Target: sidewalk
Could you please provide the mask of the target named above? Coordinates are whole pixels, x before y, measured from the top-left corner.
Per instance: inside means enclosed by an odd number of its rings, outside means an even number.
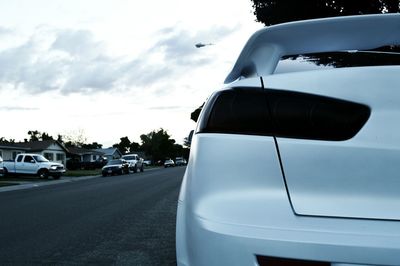
[[[43,181],[41,179],[39,183],[38,180],[33,179],[32,181],[17,181],[19,180],[13,181],[0,181],[0,182],[13,184],[18,183],[18,185],[12,185],[8,186],[0,187],[0,192],[10,191],[17,190],[26,189],[44,186],[64,183],[73,182],[95,178],[100,177],[100,176],[96,175],[98,176],[91,176],[75,177],[71,177],[63,176],[58,180],[51,180]]]
[[[3,181],[2,182],[0,178],[0,182],[5,183],[18,183],[18,185],[12,185],[8,186],[0,187],[0,193],[2,192],[33,188],[57,184],[72,182],[76,182],[78,181],[91,179],[101,177],[101,175],[96,175],[94,176],[85,176],[75,177],[63,176],[58,180],[40,180],[36,178],[35,180],[33,177],[32,181],[27,181],[26,179],[22,180]],[[151,171],[156,169],[160,169],[163,167],[153,167],[155,168],[145,169],[145,173],[147,171]]]

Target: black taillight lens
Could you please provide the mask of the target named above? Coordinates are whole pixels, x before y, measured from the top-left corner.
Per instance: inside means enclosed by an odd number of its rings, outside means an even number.
[[[366,105],[318,95],[281,90],[252,88],[235,88],[221,91],[214,95],[209,104],[206,105],[199,127],[198,132],[203,133],[223,133],[257,135],[267,135],[280,137],[337,141],[350,139],[356,135],[370,117],[370,108]]]

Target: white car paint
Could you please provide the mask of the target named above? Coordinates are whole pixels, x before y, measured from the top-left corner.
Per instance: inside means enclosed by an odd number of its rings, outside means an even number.
[[[293,52],[298,43],[300,52],[311,52],[361,49],[378,47],[387,44],[400,44],[400,15],[374,15],[369,16],[339,18],[289,23],[268,28],[254,35],[243,50],[234,68],[227,78],[226,88],[241,87],[290,91],[320,95],[364,104],[371,109],[371,115],[358,133],[350,139],[339,141],[302,139],[255,135],[199,132],[193,135],[190,157],[182,184],[178,202],[176,237],[177,261],[179,265],[258,265],[257,256],[326,262],[333,266],[356,265],[400,265],[400,181],[399,177],[400,109],[400,66],[361,67],[307,71],[292,73],[272,74],[278,59],[288,51]],[[207,116],[204,108],[199,118],[198,131],[202,120]],[[303,36],[316,37],[303,42]],[[281,49],[263,49],[263,45]],[[247,72],[249,64],[254,67]],[[274,45],[268,45],[271,38]]]

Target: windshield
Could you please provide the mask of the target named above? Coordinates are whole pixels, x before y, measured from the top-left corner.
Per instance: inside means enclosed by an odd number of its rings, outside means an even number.
[[[114,165],[121,164],[124,162],[121,160],[112,160],[108,162],[107,165]]]
[[[33,156],[37,163],[38,162],[49,162],[49,160],[48,160],[44,157],[40,155],[36,155],[34,156]]]

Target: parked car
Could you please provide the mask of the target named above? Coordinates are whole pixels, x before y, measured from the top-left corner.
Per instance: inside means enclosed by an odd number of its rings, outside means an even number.
[[[174,167],[175,165],[174,161],[171,159],[167,159],[166,161],[165,159],[164,166],[165,168],[170,167]]]
[[[175,165],[178,166],[182,166],[187,164],[187,161],[182,157],[176,157],[175,161]]]
[[[129,172],[129,163],[127,162],[123,159],[113,159],[115,160],[110,160],[102,169],[102,176],[104,177],[110,175],[117,175],[128,174]]]
[[[3,160],[1,156],[0,157],[0,176],[3,176],[4,172],[3,164]]]
[[[129,169],[135,173],[139,170],[138,169],[142,172],[144,171],[144,168],[143,159],[141,158],[136,154],[126,154],[128,155],[123,155],[122,158],[123,159],[129,163]]]
[[[149,166],[152,165],[152,161],[150,160],[144,160],[143,163],[145,166]]]
[[[4,161],[0,164],[0,168],[3,168],[3,175],[36,175],[40,178],[44,178],[47,179],[50,175],[55,179],[60,179],[61,175],[65,173],[64,165],[56,162],[52,162],[48,160],[40,154],[18,154],[14,161]]]
[[[400,265],[400,162],[400,53],[384,51],[400,44],[400,14],[383,14],[331,18],[293,22],[267,27],[255,33],[248,41],[225,82],[225,87],[210,96],[201,112],[191,146],[191,157],[183,180],[178,202],[176,233],[177,265]],[[275,72],[281,63],[286,64],[286,71]],[[305,65],[298,66],[296,60],[305,61]]]

